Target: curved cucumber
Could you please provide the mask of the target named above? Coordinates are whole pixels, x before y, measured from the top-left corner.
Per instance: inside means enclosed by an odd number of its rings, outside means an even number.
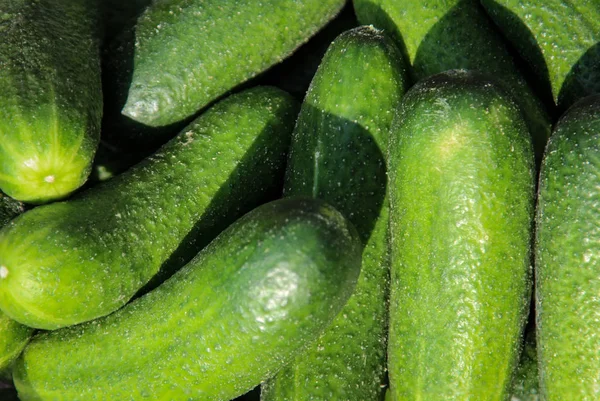
[[[221,234],[185,267],[157,289],[106,318],[35,337],[15,364],[14,381],[22,401],[62,399],[72,401],[116,400],[180,400],[227,401],[250,390],[286,364],[300,350],[318,337],[339,311],[351,294],[360,270],[360,241],[355,229],[331,206],[312,200],[278,200],[260,207],[245,216]]]
[[[534,189],[534,168],[532,146],[519,109],[511,98],[482,75],[461,71],[455,71],[434,76],[413,87],[404,98],[391,130],[390,155],[390,220],[392,269],[389,346],[388,350],[390,382],[394,400],[506,400],[518,358],[522,330],[528,313],[531,288],[530,252]]]
[[[531,66],[536,74],[550,83],[554,100],[562,111],[577,100],[591,94],[600,93],[600,3],[596,0],[546,0],[541,4],[519,0],[480,0],[490,16],[498,25],[504,34],[512,43],[521,55]]]
[[[600,270],[600,217],[598,213],[598,198],[600,194],[600,95],[595,95],[578,102],[569,109],[556,126],[547,148],[541,171],[536,227],[536,315],[541,394],[544,401],[569,400],[590,401],[600,399],[600,340],[597,334],[600,330],[600,321],[597,317],[600,306],[598,277]]]
[[[1,0],[0,36],[0,127],[0,189],[13,198],[32,203],[41,203],[65,197],[82,185],[91,171],[91,165],[99,138],[102,103],[97,6],[93,2],[81,0],[64,1],[56,0]]]
[[[33,327],[53,329],[86,321],[112,312],[122,306],[167,263],[184,264],[221,230],[245,212],[280,193],[287,150],[297,111],[297,104],[289,95],[275,88],[259,87],[227,98],[210,109],[155,154],[126,172],[67,201],[36,208],[21,215],[0,232],[0,264],[7,273],[0,280],[0,308],[15,320]]]
[[[355,292],[325,334],[310,349],[263,386],[261,397],[262,401],[343,400],[380,401],[382,394],[382,385],[385,381],[388,291],[389,287],[389,258],[387,242],[388,208],[386,193],[386,160],[388,133],[395,109],[407,87],[406,71],[401,55],[391,40],[372,27],[361,27],[343,33],[330,46],[311,84],[294,131],[286,175],[284,196],[301,195],[323,199],[338,208],[357,228],[364,245],[361,274]],[[375,93],[378,101],[372,101]]]
[[[134,120],[153,127],[175,123],[192,115],[218,97],[285,58],[336,15],[345,4],[345,0],[264,0],[259,2],[250,0],[166,0],[152,3],[138,19],[134,34],[125,32],[113,47],[112,62],[123,91],[129,93],[121,113]]]
[[[415,81],[452,69],[477,70],[495,77],[500,84],[513,95],[523,109],[528,127],[532,137],[537,156],[541,157],[551,129],[550,118],[542,104],[525,81],[514,62],[503,40],[485,14],[477,0],[431,0],[409,1],[385,0],[353,0],[360,23],[372,24],[393,34],[399,43],[403,45],[412,64]]]

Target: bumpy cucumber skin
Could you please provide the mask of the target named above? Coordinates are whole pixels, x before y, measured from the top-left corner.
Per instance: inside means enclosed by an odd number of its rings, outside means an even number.
[[[391,130],[389,169],[391,252],[392,260],[388,357],[389,377],[394,400],[506,400],[509,394],[512,375],[518,359],[522,330],[528,313],[531,290],[530,248],[533,215],[534,167],[531,143],[518,108],[509,96],[481,75],[462,71],[453,71],[426,79],[411,89],[403,99]]]
[[[336,15],[346,3],[342,0],[265,0],[260,2],[245,0],[189,0],[183,1],[167,0],[152,3],[139,18],[133,35],[123,34],[119,45],[114,46],[114,65],[127,65],[127,59],[133,57],[133,68],[131,80],[120,78],[128,94],[122,113],[134,120],[150,126],[163,126],[174,123],[192,115],[213,100],[245,81],[285,58]]]
[[[540,401],[539,386],[539,375],[537,357],[537,350],[535,336],[535,328],[532,326],[530,331],[526,331],[525,341],[519,364],[514,377],[512,387],[511,401]]]
[[[498,83],[511,93],[523,109],[527,124],[532,137],[536,154],[540,160],[551,131],[550,118],[544,106],[529,87],[516,66],[504,42],[487,17],[477,0],[431,0],[409,1],[383,0],[353,0],[360,23],[372,24],[393,34],[398,42],[403,45],[412,64],[415,81],[452,69],[478,70],[496,78]]]
[[[297,103],[286,93],[275,88],[259,87],[232,96],[211,108],[155,154],[126,172],[67,201],[41,206],[22,214],[0,232],[0,264],[9,272],[0,282],[0,308],[15,320],[36,328],[53,329],[78,323],[108,314],[122,306],[167,263],[186,254],[186,246],[195,252],[235,219],[281,191],[287,151],[297,112]],[[191,257],[180,261],[179,267],[188,262]]]
[[[0,192],[0,227],[4,226],[11,220],[18,215],[24,211],[24,205],[20,202],[13,199]]]
[[[407,87],[407,76],[402,56],[391,40],[372,27],[360,27],[340,35],[330,46],[313,80],[303,105],[293,134],[284,190],[284,196],[302,195],[323,199],[336,207],[356,226],[364,246],[361,275],[353,295],[324,335],[290,365],[263,386],[261,396],[262,401],[339,400],[380,400],[385,379],[388,293],[389,288],[388,205],[386,194],[386,161],[388,134],[395,109]]]
[[[83,184],[90,172],[93,158],[99,138],[102,107],[97,6],[94,1],[74,0],[70,1],[48,0],[2,0],[0,4],[0,36],[0,121],[0,189],[13,198],[32,203],[41,203],[65,197]]]
[[[229,400],[250,390],[286,364],[297,353],[320,335],[343,306],[351,294],[360,271],[360,240],[354,227],[334,208],[318,201],[306,199],[284,199],[266,204],[248,214],[221,234],[185,267],[157,289],[105,318],[35,337],[15,364],[14,378],[21,400],[65,400],[74,401],[113,400],[131,401],[144,400]]]
[[[554,100],[562,111],[579,99],[591,94],[600,93],[600,22],[600,3],[596,0],[548,0],[538,3],[519,0],[480,0],[488,13],[519,52],[522,57],[531,65],[537,75],[549,80]]]
[[[543,400],[577,400],[584,401],[597,400],[600,396],[600,345],[597,334],[600,330],[600,320],[597,313],[600,309],[598,275],[600,267],[599,250],[600,234],[598,212],[600,157],[600,96],[596,95],[580,101],[571,107],[558,123],[551,138],[542,164],[536,224],[536,315],[541,394]]]
[[[9,318],[0,311],[0,371],[2,371],[8,367],[24,348],[33,333],[34,329],[24,326]]]

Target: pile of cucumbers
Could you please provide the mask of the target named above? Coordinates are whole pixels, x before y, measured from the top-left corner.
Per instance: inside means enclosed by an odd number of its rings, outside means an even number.
[[[0,400],[32,401],[229,401],[419,401],[588,401],[600,399],[600,5],[597,0],[131,0],[0,0]]]

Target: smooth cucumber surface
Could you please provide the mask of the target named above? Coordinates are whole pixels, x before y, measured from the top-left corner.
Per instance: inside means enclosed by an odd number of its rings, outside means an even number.
[[[252,77],[281,61],[307,40],[339,12],[345,4],[345,0],[267,0],[258,2],[250,0],[166,0],[152,3],[138,19],[134,32],[124,32],[113,46],[110,63],[123,92],[127,93],[122,114],[145,125],[156,127],[175,123],[192,115],[215,99]]]
[[[600,3],[596,0],[546,0],[539,3],[520,0],[480,0],[487,12],[518,51],[521,57],[530,63],[536,74],[550,84],[554,100],[562,111],[581,98],[596,93],[600,93]]]
[[[0,266],[6,272],[0,280],[0,309],[19,322],[38,328],[53,329],[82,322],[108,314],[122,306],[162,268],[183,265],[225,227],[247,211],[280,194],[287,150],[297,113],[297,104],[287,93],[271,87],[258,87],[229,97],[215,105],[154,154],[124,173],[69,200],[35,208],[19,216],[0,232]]]
[[[0,37],[0,126],[0,189],[13,198],[32,203],[42,203],[66,197],[84,183],[90,172],[93,158],[99,138],[102,112],[98,22],[98,11],[95,1],[73,0],[69,1],[51,0],[1,0]]]
[[[293,134],[283,196],[309,196],[327,201],[343,213],[356,226],[364,246],[361,275],[353,295],[324,335],[307,351],[296,357],[294,361],[262,387],[261,401],[338,400],[380,400],[385,379],[386,361],[387,314],[389,281],[388,222],[388,204],[386,194],[386,160],[388,133],[395,110],[408,85],[405,65],[400,53],[391,40],[372,27],[361,27],[342,33],[330,46],[312,82],[304,102]]]
[[[14,381],[22,401],[62,400],[77,401],[111,400],[227,401],[250,390],[285,365],[296,354],[321,334],[350,296],[360,271],[360,240],[355,228],[334,208],[316,200],[287,198],[264,205],[247,214],[221,234],[181,270],[155,290],[105,318],[35,337],[15,364]]]
[[[600,308],[598,275],[600,271],[599,245],[600,239],[600,217],[598,213],[598,198],[600,194],[600,96],[596,95],[580,101],[570,108],[556,126],[542,164],[536,222],[536,315],[541,394],[543,400],[572,400],[589,401],[600,399],[600,341],[597,334],[600,330],[600,319],[597,314]]]
[[[547,111],[528,85],[519,71],[502,38],[488,18],[477,0],[432,0],[410,1],[382,0],[353,0],[359,21],[364,24],[371,24],[392,34],[405,51],[411,63],[415,82],[435,74],[452,69],[478,70],[495,78],[499,84],[509,91],[523,109],[536,152],[539,158],[550,135],[551,123]]]
[[[414,86],[403,99],[390,132],[389,169],[391,252],[392,258],[388,366],[393,400],[507,400],[514,370],[517,365],[523,327],[528,314],[531,289],[531,231],[533,219],[534,169],[532,145],[519,109],[510,96],[482,75],[464,71],[452,71],[429,78]]]

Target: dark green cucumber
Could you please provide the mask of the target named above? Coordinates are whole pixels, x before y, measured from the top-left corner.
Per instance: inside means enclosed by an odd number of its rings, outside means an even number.
[[[227,401],[250,390],[285,365],[296,354],[321,334],[351,295],[360,270],[360,241],[355,229],[338,211],[322,202],[306,199],[285,199],[263,205],[245,216],[221,234],[184,268],[155,290],[105,318],[35,337],[15,364],[13,376],[21,401],[63,400],[76,401],[113,400]]]
[[[546,0],[542,3],[519,0],[480,0],[490,16],[498,25],[504,34],[513,44],[523,59],[529,63],[536,74],[550,84],[554,100],[562,111],[579,99],[591,94],[600,93],[600,3],[596,0]]]
[[[261,397],[262,401],[339,400],[379,401],[382,396],[382,385],[385,381],[386,359],[387,315],[389,281],[388,224],[388,204],[386,194],[386,160],[388,133],[395,109],[408,86],[404,62],[400,53],[391,40],[372,27],[360,27],[341,34],[330,46],[312,82],[302,107],[292,139],[291,151],[286,172],[285,196],[303,195],[323,199],[338,208],[356,226],[364,246],[361,275],[354,293],[326,333],[310,349],[263,386]]]
[[[153,127],[172,124],[191,116],[209,103],[238,85],[284,59],[338,13],[345,4],[345,0],[264,0],[260,2],[249,0],[166,0],[153,2],[139,18],[133,32],[124,32],[113,46],[111,66],[127,97],[121,113],[134,120]]]
[[[32,203],[41,203],[65,197],[81,186],[89,175],[94,154],[99,138],[102,103],[99,48],[98,11],[95,1],[75,0],[1,0],[0,5],[0,88],[0,185],[0,189],[13,198]]]
[[[11,220],[24,211],[24,205],[20,202],[13,199],[0,192],[0,228],[4,226]]]
[[[259,87],[232,96],[215,105],[155,154],[126,172],[67,201],[35,208],[21,215],[0,232],[0,265],[6,273],[0,280],[0,308],[9,316],[22,323],[38,328],[53,329],[86,321],[112,312],[122,306],[167,263],[179,263],[180,267],[220,231],[242,214],[280,194],[287,150],[297,111],[297,104],[288,94],[275,88]]]
[[[600,336],[600,320],[597,315],[600,307],[598,275],[600,271],[600,217],[598,210],[598,199],[600,192],[600,94],[576,102],[559,121],[548,145],[541,171],[536,226],[536,315],[541,394],[544,401],[567,400],[590,401],[600,399]]]
[[[512,377],[518,360],[522,330],[528,313],[531,290],[531,251],[534,187],[534,169],[532,145],[518,107],[511,97],[483,75],[462,71],[452,71],[431,77],[412,88],[403,99],[390,133],[390,216],[392,273],[390,307],[389,362],[389,377],[394,400],[506,400],[509,394]]]
[[[501,37],[487,17],[477,0],[431,0],[409,1],[383,0],[353,0],[359,21],[364,24],[372,24],[393,34],[399,43],[403,45],[412,64],[415,81],[452,69],[478,70],[493,77],[511,93],[523,109],[538,158],[542,155],[544,147],[550,134],[550,119],[544,107],[525,81],[513,60]]]

